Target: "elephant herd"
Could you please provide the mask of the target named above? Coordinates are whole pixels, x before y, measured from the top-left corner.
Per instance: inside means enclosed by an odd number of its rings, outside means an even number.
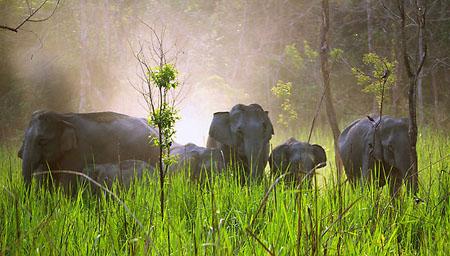
[[[159,149],[152,141],[158,134],[157,130],[149,125],[146,120],[112,112],[80,113],[59,113],[48,111],[38,111],[33,114],[26,130],[23,142],[18,154],[22,161],[22,173],[25,184],[30,185],[33,176],[41,178],[51,175],[52,180],[64,188],[72,187],[76,179],[72,173],[62,171],[80,172],[97,182],[109,187],[116,181],[126,186],[130,185],[133,178],[141,178],[146,172],[153,173],[159,161]],[[269,163],[271,175],[275,177],[284,174],[287,182],[299,183],[304,178],[309,180],[317,168],[325,167],[327,161],[325,151],[320,145],[301,142],[293,138],[276,147],[270,152],[270,140],[275,132],[267,112],[258,104],[245,105],[237,104],[228,112],[218,112],[213,115],[206,148],[191,143],[184,145],[174,143],[171,148],[171,154],[177,159],[176,163],[168,167],[168,175],[172,175],[183,169],[192,180],[204,180],[214,172],[225,170],[240,170],[241,181],[260,180],[265,176],[265,166]],[[409,157],[409,144],[407,120],[384,116],[375,120],[364,118],[353,122],[342,133],[339,139],[339,149],[348,179],[354,184],[361,180],[377,180],[380,186],[384,185],[388,179],[396,192],[405,178],[408,185],[416,186],[409,172],[411,161]],[[375,166],[380,163],[383,171],[377,172]],[[229,166],[238,166],[241,168],[225,168]]]

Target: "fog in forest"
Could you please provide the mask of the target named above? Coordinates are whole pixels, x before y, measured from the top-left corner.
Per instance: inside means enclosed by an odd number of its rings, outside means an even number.
[[[215,111],[229,111],[236,103],[258,103],[270,112],[270,117],[278,130],[288,133],[293,126],[308,129],[315,115],[322,93],[319,54],[320,3],[313,1],[126,1],[102,0],[98,1],[62,1],[51,18],[46,21],[27,23],[19,33],[0,31],[0,98],[1,120],[0,140],[22,134],[33,110],[44,109],[66,112],[112,111],[143,117],[147,115],[144,99],[134,87],[141,85],[143,75],[135,55],[142,46],[147,49],[152,46],[152,34],[147,24],[160,33],[165,30],[164,44],[168,59],[176,65],[182,85],[175,102],[181,117],[177,125],[177,141],[183,143],[192,142],[205,146],[210,122]],[[365,5],[347,1],[332,1],[331,49],[336,55],[331,60],[331,75],[332,91],[339,121],[345,123],[353,119],[373,112],[374,95],[364,91],[351,70],[353,66],[371,73],[370,67],[364,65],[362,58],[368,51],[368,37]],[[436,0],[430,14],[443,19],[430,19],[429,32],[434,31],[434,40],[429,43],[429,54],[424,79],[421,122],[448,124],[449,90],[448,39],[438,27],[446,20],[448,25],[448,3]],[[391,17],[380,4],[373,4],[373,51],[393,62],[400,60],[396,44],[397,32]],[[397,63],[396,80],[386,97],[385,112],[396,116],[407,116],[407,82],[400,63]],[[1,24],[17,24],[27,15],[26,1],[0,1]],[[289,95],[277,96],[271,88],[284,85],[291,86]],[[318,112],[318,125],[327,124],[323,104]],[[55,1],[50,1],[41,12],[44,17],[51,12]],[[411,46],[416,35],[411,28]]]

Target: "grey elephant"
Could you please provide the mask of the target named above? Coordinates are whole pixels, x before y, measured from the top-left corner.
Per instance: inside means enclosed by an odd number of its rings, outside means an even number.
[[[102,185],[106,186],[107,188],[111,188],[114,182],[119,182],[117,183],[125,188],[129,188],[131,184],[134,179],[141,179],[146,173],[153,176],[154,169],[147,162],[140,160],[126,160],[119,163],[93,164],[89,164],[83,169],[83,173]],[[99,192],[102,190],[94,185],[91,186],[95,192]]]
[[[378,182],[379,186],[384,186],[387,180],[389,181],[391,194],[396,195],[404,179],[409,187],[417,192],[417,174],[411,173],[410,142],[408,134],[408,119],[404,118],[395,118],[388,116],[382,116],[381,121],[379,117],[368,117],[357,120],[350,124],[340,135],[338,145],[340,155],[342,159],[346,174],[350,182],[354,184],[363,180],[370,180]],[[379,166],[382,168],[375,168]]]
[[[33,114],[26,130],[22,146],[18,153],[19,157],[22,158],[22,172],[25,184],[30,185],[33,172],[42,167],[52,170],[66,170],[81,171],[88,164],[94,163],[96,164],[113,163],[129,159],[136,159],[146,161],[151,164],[156,163],[159,156],[158,148],[151,144],[150,137],[157,136],[156,130],[149,126],[145,120],[113,112],[79,113],[58,113],[50,111],[38,111]],[[57,184],[59,179],[65,183],[72,181],[71,175],[61,174],[53,177]]]
[[[213,119],[209,131],[209,135],[207,143],[207,148],[217,148],[223,151],[226,165],[233,163],[237,163],[243,167],[244,175],[240,181],[245,181],[250,177],[257,180],[263,177],[265,168],[269,155],[269,142],[274,133],[272,124],[266,111],[258,104],[245,105],[241,104],[237,104],[232,108],[230,112],[220,112],[214,113]]]
[[[201,182],[207,179],[210,179],[213,172],[218,174],[224,166],[224,161],[223,154],[220,149],[200,147],[192,143],[189,143],[185,145],[176,145],[171,148],[171,154],[177,158],[177,162],[169,168],[169,173],[174,173],[180,170],[185,170],[186,174],[192,180]]]
[[[312,145],[305,142],[298,142],[295,138],[291,138],[282,144],[274,148],[269,158],[269,163],[271,171],[271,175],[275,177],[284,174],[286,174],[285,180],[289,182],[300,182],[305,178],[308,183],[309,183],[313,174],[314,174],[316,169],[326,166],[326,162],[327,160],[325,150],[320,145],[314,144]]]

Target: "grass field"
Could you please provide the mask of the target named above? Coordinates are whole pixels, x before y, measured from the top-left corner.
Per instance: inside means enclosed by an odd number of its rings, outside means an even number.
[[[166,183],[166,217],[162,220],[159,208],[159,183],[155,180],[138,182],[127,191],[114,190],[118,198],[97,197],[81,192],[71,199],[60,192],[51,193],[44,189],[34,188],[29,195],[25,191],[21,176],[21,164],[16,155],[16,149],[0,148],[0,255],[168,255],[169,251],[172,255],[264,255],[269,251],[276,255],[338,255],[450,255],[450,177],[449,168],[450,138],[446,135],[438,135],[424,130],[418,141],[420,189],[417,200],[405,193],[396,200],[391,200],[387,186],[381,189],[369,186],[353,189],[346,182],[341,186],[337,185],[331,137],[318,133],[313,137],[313,142],[325,145],[329,161],[328,166],[318,172],[316,185],[311,189],[304,188],[297,190],[280,182],[268,195],[266,201],[261,202],[272,181],[241,187],[229,173],[213,177],[211,184],[200,185],[191,183],[182,175],[175,176]]]

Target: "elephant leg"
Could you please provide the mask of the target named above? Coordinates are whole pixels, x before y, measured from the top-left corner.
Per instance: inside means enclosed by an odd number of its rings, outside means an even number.
[[[416,194],[418,189],[418,185],[417,174],[415,175],[408,172],[404,178],[405,179],[408,193],[412,193]]]
[[[393,175],[389,178],[390,188],[390,193],[391,197],[397,197],[400,191],[402,184],[402,180],[401,178],[396,176],[397,175]]]

